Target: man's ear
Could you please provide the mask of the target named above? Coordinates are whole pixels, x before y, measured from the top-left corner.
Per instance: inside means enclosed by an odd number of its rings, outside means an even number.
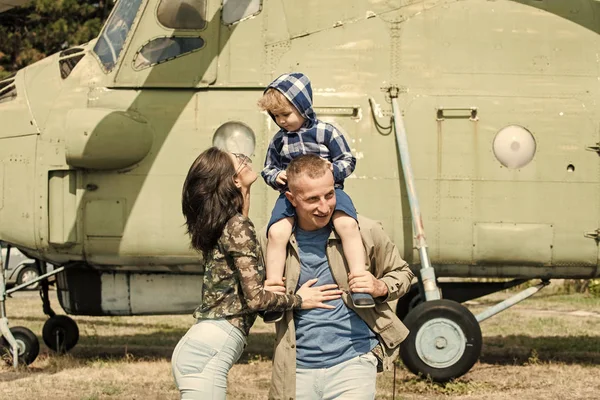
[[[286,197],[294,207],[296,207],[296,203],[294,195],[289,191],[286,191],[285,194]]]

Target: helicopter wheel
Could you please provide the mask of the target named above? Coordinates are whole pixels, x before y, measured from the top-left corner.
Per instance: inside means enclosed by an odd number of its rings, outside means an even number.
[[[17,343],[19,362],[29,365],[36,359],[39,353],[39,341],[34,333],[30,330],[24,327],[12,327],[10,331]],[[3,336],[0,340],[0,354],[7,364],[12,365],[12,358],[13,356],[11,347],[8,341]]]
[[[404,321],[409,312],[415,307],[423,302],[419,293],[418,287],[415,283],[408,292],[398,300],[396,310],[396,314],[400,320]]]
[[[64,354],[73,348],[77,344],[79,337],[79,330],[75,321],[69,317],[64,315],[55,315],[47,320],[43,327],[42,336],[45,344],[52,350],[60,354]]]
[[[482,336],[479,324],[473,314],[465,307],[454,301],[443,299],[421,303],[412,310],[403,321],[411,333],[401,345],[401,358],[406,367],[415,374],[430,377],[433,381],[442,383],[464,375],[476,362],[480,356],[482,344]]]

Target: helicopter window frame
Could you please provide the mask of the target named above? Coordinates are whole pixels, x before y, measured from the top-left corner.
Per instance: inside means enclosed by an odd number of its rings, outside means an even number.
[[[231,26],[244,21],[253,17],[261,13],[263,8],[263,0],[245,0],[249,2],[246,10],[242,16],[236,16],[231,20],[226,20],[226,16],[228,8],[228,4],[234,5],[238,5],[242,0],[223,0],[222,5],[222,9],[221,18],[222,24],[227,26]],[[251,13],[246,13],[247,9],[251,6],[256,6],[254,5],[258,5],[257,9]]]
[[[201,50],[206,47],[206,40],[200,36],[159,36],[151,39],[144,43],[136,52],[133,58],[132,67],[134,70],[139,71],[156,65],[163,64],[167,62],[181,57]],[[137,63],[138,57],[143,56],[142,52],[148,45],[162,39],[199,39],[203,42],[201,46],[163,59],[160,59],[154,62],[150,61],[148,64],[144,64],[139,66],[135,64]],[[163,54],[159,54],[159,58],[160,56]]]
[[[143,8],[144,0],[119,0],[103,28],[95,44],[92,52],[100,62],[102,68],[105,73],[110,73],[120,61],[125,49],[131,38],[132,29],[139,19]],[[120,47],[117,52],[115,47],[109,35],[114,32],[120,35],[121,42],[119,43]],[[102,45],[107,46],[111,59],[105,61],[106,53],[100,54],[98,49]],[[124,31],[122,26],[116,26],[121,22],[126,26]],[[133,4],[134,8],[128,7]]]
[[[154,14],[159,25],[166,29],[182,31],[204,31],[208,26],[208,22],[206,17],[208,12],[208,0],[160,0],[156,8],[155,14]],[[180,15],[176,15],[172,21],[166,22],[161,17],[161,7],[168,4],[168,2],[172,2],[175,6],[175,1],[181,5],[186,5],[191,7],[195,11],[196,11],[202,20],[202,26],[196,26],[192,27],[183,25],[183,26],[177,24],[177,19]],[[200,11],[190,3],[195,1],[200,3],[202,7]],[[182,14],[189,18],[191,11],[187,11],[189,12]],[[162,14],[162,15],[162,16],[166,16],[166,12]],[[177,13],[179,13],[180,8],[178,8]]]
[[[69,77],[71,73],[77,65],[85,55],[80,53],[70,53],[74,55],[72,55],[60,58],[59,61],[59,68],[61,76],[63,80]]]

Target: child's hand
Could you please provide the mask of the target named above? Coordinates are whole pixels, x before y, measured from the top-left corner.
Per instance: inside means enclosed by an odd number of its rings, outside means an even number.
[[[277,294],[285,294],[286,291],[283,279],[267,279],[264,283],[264,289],[267,291],[273,292]]]
[[[280,185],[285,186],[287,183],[287,176],[286,171],[282,171],[277,175],[276,179],[276,183]]]

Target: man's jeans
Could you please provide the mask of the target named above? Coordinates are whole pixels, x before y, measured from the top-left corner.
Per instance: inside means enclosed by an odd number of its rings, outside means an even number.
[[[296,390],[297,400],[328,400],[332,399],[347,400],[372,400],[375,398],[376,388],[377,358],[370,352],[364,354],[329,368],[315,369],[296,368]]]
[[[172,360],[172,371],[182,399],[189,400],[226,400],[227,376],[233,364],[239,359],[246,345],[245,335],[237,328],[224,319],[218,320],[200,320],[190,328],[184,337],[180,340],[173,353]]]

